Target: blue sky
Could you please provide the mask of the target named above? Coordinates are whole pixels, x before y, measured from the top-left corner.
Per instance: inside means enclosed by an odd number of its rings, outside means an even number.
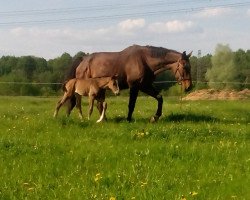
[[[10,1],[0,0],[0,56],[5,55],[13,55],[17,56],[32,55],[48,59],[57,57],[66,52],[70,53],[72,56],[79,51],[89,52],[108,51],[119,51],[133,44],[159,46],[172,49],[179,51],[193,51],[195,56],[200,49],[202,54],[213,53],[217,43],[228,44],[234,52],[240,48],[244,50],[250,49],[250,0],[178,0],[174,1],[162,0],[128,0],[124,1],[116,0],[111,1],[61,0],[45,0],[41,1],[27,0],[12,0]]]

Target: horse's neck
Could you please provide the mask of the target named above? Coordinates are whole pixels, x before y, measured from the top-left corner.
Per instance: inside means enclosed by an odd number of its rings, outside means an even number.
[[[167,65],[172,64],[178,61],[181,57],[181,53],[177,52],[173,50],[168,50],[170,51],[165,54],[166,55],[160,56],[153,56],[149,54],[151,53],[146,53],[146,57],[148,65],[156,69],[161,68],[162,65]]]
[[[166,62],[166,64],[171,64],[175,63],[180,59],[182,54],[174,51],[172,51],[168,53],[165,58]]]
[[[159,64],[158,67],[155,67],[154,74],[156,75],[164,71],[169,70],[174,71],[175,67],[176,69],[176,64],[181,57],[181,53],[175,52],[176,51],[171,51],[168,53],[167,54],[163,60],[164,61],[160,61],[163,62]]]

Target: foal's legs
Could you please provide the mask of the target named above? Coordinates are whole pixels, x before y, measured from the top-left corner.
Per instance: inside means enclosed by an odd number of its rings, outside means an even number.
[[[76,105],[76,98],[74,94],[71,98],[70,96],[70,99],[67,100],[68,105],[67,108],[67,113],[66,111],[67,115],[68,116],[69,116],[72,110]]]
[[[93,107],[95,98],[95,96],[91,95],[89,95],[89,106],[88,119],[89,120],[91,115],[93,111]]]
[[[105,95],[106,90],[104,89],[102,89],[102,91],[101,89],[96,97],[97,103],[97,108],[99,112],[100,116],[102,115],[104,107]],[[104,112],[104,117],[102,118],[106,119],[106,116]]]
[[[76,93],[75,92],[76,102],[76,108],[77,108],[79,112],[79,116],[82,121],[83,118],[81,106],[81,95],[80,95]]]
[[[103,109],[99,119],[97,120],[97,124],[98,123],[106,119],[105,112],[106,114],[107,104],[106,102],[100,102],[102,105]]]
[[[158,107],[156,113],[151,119],[150,121],[152,122],[156,122],[162,114],[162,110],[163,100],[162,95],[160,95],[158,91],[151,85],[152,86],[148,86],[140,90],[143,92],[155,98],[158,102]]]
[[[139,90],[137,87],[131,87],[130,90],[130,95],[128,109],[129,109],[128,113],[127,120],[128,121],[130,122],[132,118],[132,114],[134,110],[136,101],[137,99],[138,94]]]
[[[65,93],[62,98],[62,99],[59,100],[56,106],[55,112],[54,113],[54,117],[57,117],[59,111],[62,105],[67,101],[68,97]]]

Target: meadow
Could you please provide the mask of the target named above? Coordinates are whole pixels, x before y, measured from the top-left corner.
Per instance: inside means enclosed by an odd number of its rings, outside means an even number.
[[[25,97],[0,97],[0,199],[33,199],[82,199],[127,200],[133,199],[140,200],[173,200],[177,199],[222,200],[229,199],[250,200],[250,101],[181,101],[164,97],[163,115],[157,123],[149,123],[150,117],[155,113],[156,103],[151,97],[139,97],[135,109],[133,122],[129,123],[126,120],[128,97],[108,97],[107,122],[97,124],[98,114],[95,108],[90,121],[86,119],[87,106],[84,98],[83,108],[85,119],[81,123],[75,110],[69,118],[65,117],[65,113],[63,109],[56,120],[52,117],[57,98]]]

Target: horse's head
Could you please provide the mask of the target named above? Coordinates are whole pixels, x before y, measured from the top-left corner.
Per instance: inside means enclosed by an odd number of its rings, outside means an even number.
[[[182,56],[178,61],[176,64],[175,70],[174,75],[175,73],[175,77],[178,83],[178,84],[182,85],[182,87],[186,92],[191,90],[192,86],[191,70],[191,66],[189,61],[190,55],[191,57],[192,52],[187,55],[186,54],[185,50],[182,54]]]
[[[115,95],[119,95],[120,89],[119,91],[118,79],[118,75],[113,75],[115,76],[111,77],[110,82],[109,80],[108,86],[112,91]]]

